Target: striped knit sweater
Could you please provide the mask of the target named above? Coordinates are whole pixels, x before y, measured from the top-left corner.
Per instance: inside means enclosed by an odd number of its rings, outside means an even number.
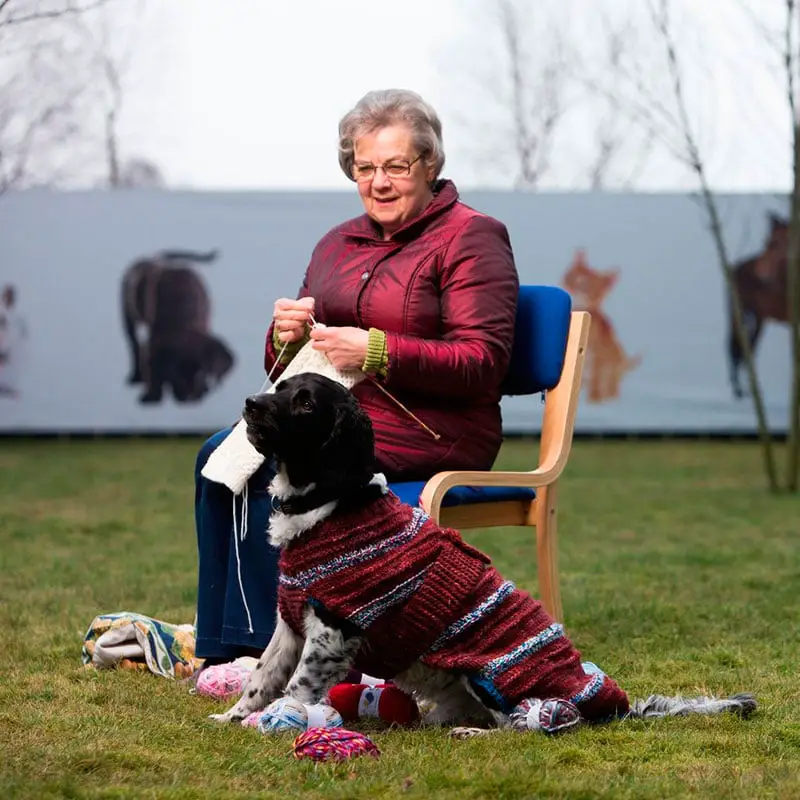
[[[578,652],[564,634],[563,627],[547,615],[540,602],[502,578],[487,556],[465,543],[457,531],[436,525],[421,509],[408,506],[390,492],[365,508],[336,513],[307,531],[283,548],[280,561],[279,607],[282,618],[301,635],[306,603],[320,607],[361,631],[366,640],[353,667],[368,674],[391,678],[418,660],[432,667],[463,672],[487,705],[508,713],[525,698],[567,698],[577,705],[585,719],[598,720],[626,713],[629,699],[613,680],[596,669],[584,669]]]

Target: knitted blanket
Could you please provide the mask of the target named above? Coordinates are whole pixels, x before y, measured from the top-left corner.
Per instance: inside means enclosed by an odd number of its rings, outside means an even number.
[[[265,459],[250,443],[246,435],[246,423],[241,419],[233,428],[231,432],[210,456],[201,471],[202,475],[209,480],[226,485],[235,494],[241,494],[249,478],[261,465]],[[340,370],[333,366],[325,354],[313,349],[310,340],[300,350],[266,393],[273,393],[278,385],[292,376],[302,373],[314,373],[324,375],[350,389],[366,377],[360,369]]]
[[[334,514],[299,537],[282,551],[280,562],[279,607],[282,618],[301,635],[305,603],[320,606],[363,631],[367,641],[353,665],[357,670],[390,679],[419,660],[432,667],[463,672],[486,703],[507,713],[526,698],[567,698],[577,705],[585,719],[602,719],[627,712],[629,699],[614,681],[595,668],[587,673],[577,651],[539,601],[502,578],[487,556],[465,543],[457,531],[436,525],[421,509],[409,507],[390,492],[364,510]]]
[[[192,624],[175,625],[132,612],[123,612],[103,614],[94,618],[85,635],[81,654],[83,664],[96,668],[115,668],[148,670],[165,678],[185,678],[191,675],[203,662],[195,656],[195,630]]]

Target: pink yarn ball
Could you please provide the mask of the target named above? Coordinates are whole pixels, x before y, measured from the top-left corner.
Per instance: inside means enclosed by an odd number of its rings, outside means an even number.
[[[227,664],[213,665],[201,671],[196,682],[196,690],[197,694],[205,695],[222,701],[241,694],[251,670],[239,664],[229,663]]]
[[[380,752],[377,746],[365,735],[342,728],[326,728],[312,727],[294,738],[293,747],[295,759],[308,758],[317,761],[333,760],[340,761],[363,755],[369,755],[376,758],[380,756]]]
[[[263,709],[250,714],[246,718],[241,721],[241,727],[249,727],[256,728],[258,724],[259,719],[263,713]]]

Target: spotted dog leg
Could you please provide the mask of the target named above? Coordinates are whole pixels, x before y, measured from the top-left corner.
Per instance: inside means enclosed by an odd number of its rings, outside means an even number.
[[[308,705],[320,703],[331,688],[342,680],[351,668],[355,657],[363,641],[362,637],[355,635],[347,636],[344,628],[333,627],[323,620],[315,609],[309,607],[304,620],[306,637],[299,663],[286,688],[286,695]]]
[[[253,671],[249,676],[238,702],[225,713],[210,715],[211,719],[219,723],[239,722],[251,713],[263,709],[278,696],[298,662],[302,640],[278,615],[275,632]]]

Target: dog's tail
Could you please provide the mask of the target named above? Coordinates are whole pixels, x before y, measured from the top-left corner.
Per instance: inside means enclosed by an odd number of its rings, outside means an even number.
[[[196,263],[210,263],[216,260],[220,254],[217,248],[203,253],[186,250],[165,250],[160,252],[159,255],[162,259],[169,260],[188,261]]]
[[[684,697],[679,695],[669,696],[654,694],[643,700],[635,700],[626,714],[625,718],[645,718],[675,716],[681,716],[691,714],[717,714],[727,712],[734,713],[745,718],[751,715],[757,708],[758,704],[754,695],[746,693],[741,693],[725,698],[717,698],[712,696]]]

